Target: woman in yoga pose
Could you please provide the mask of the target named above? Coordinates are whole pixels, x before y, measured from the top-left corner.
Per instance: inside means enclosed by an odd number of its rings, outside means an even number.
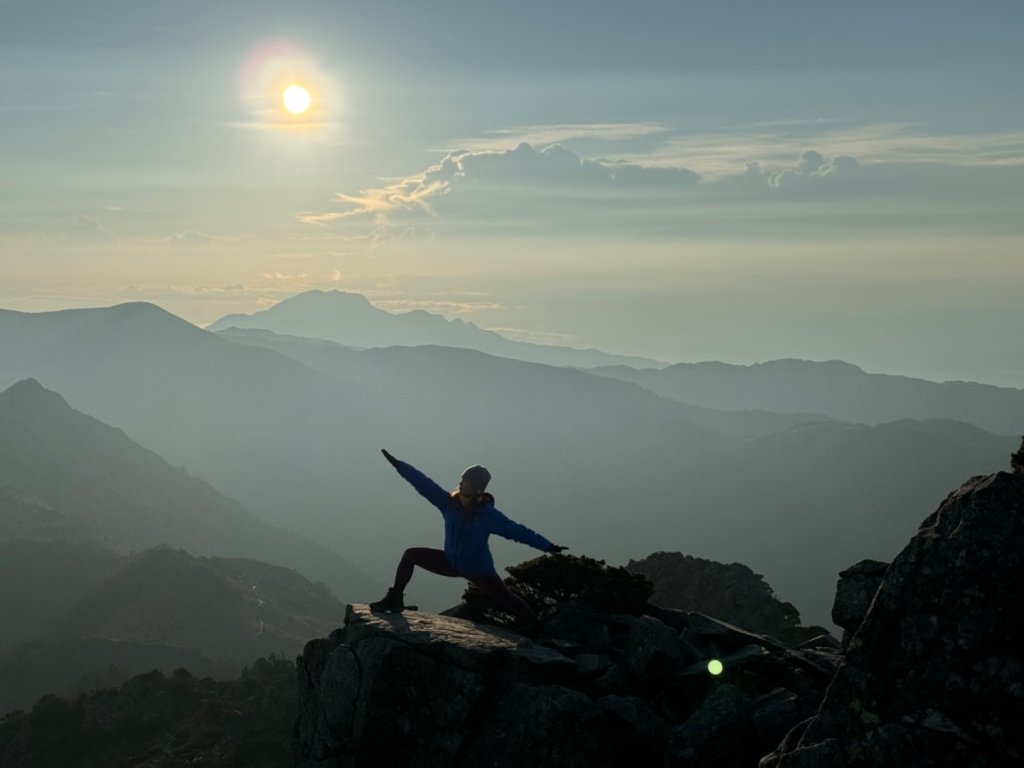
[[[416,565],[439,575],[465,578],[494,600],[501,609],[513,614],[524,624],[534,625],[538,620],[531,608],[522,598],[510,591],[496,571],[487,539],[491,533],[528,545],[545,552],[557,554],[565,550],[527,527],[511,520],[494,507],[494,497],[484,491],[492,475],[484,466],[473,465],[463,472],[457,489],[449,492],[411,465],[382,450],[384,456],[405,480],[442,513],[445,527],[444,549],[416,547],[405,550],[397,569],[394,584],[382,600],[369,604],[373,611],[400,612],[404,607],[404,592]]]

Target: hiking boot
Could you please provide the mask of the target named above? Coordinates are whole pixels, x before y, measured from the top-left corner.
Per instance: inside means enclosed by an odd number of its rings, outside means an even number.
[[[387,612],[401,612],[404,607],[404,597],[403,593],[393,588],[389,588],[386,596],[380,600],[369,604],[370,611]]]

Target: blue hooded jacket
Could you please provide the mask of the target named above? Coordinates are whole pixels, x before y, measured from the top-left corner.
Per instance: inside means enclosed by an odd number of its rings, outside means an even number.
[[[493,506],[493,498],[485,494],[486,501],[481,504],[471,513],[466,513],[451,495],[430,478],[406,462],[398,460],[396,469],[418,492],[441,512],[445,525],[444,552],[451,565],[463,576],[482,576],[496,573],[492,555],[488,546],[488,537],[492,533],[533,547],[547,552],[554,545],[549,540],[525,526],[511,520]]]

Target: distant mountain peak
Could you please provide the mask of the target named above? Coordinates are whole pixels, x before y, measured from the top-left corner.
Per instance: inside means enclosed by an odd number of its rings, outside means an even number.
[[[837,359],[815,361],[799,358],[783,358],[753,364],[752,368],[762,367],[816,370],[840,371],[850,373],[864,373],[863,369],[855,364]]]
[[[119,318],[129,318],[135,320],[146,318],[152,318],[156,320],[171,320],[190,325],[187,321],[151,302],[135,301],[114,305],[101,311]]]
[[[17,382],[4,391],[0,393],[0,404],[12,404],[20,407],[26,405],[71,408],[60,394],[46,388],[36,378],[27,378]]]
[[[330,302],[336,303],[341,302],[356,304],[363,306],[373,306],[363,294],[343,291],[336,289],[326,291],[318,289],[312,289],[280,301],[276,306],[319,302],[323,303]]]
[[[30,377],[17,382],[7,389],[4,393],[10,393],[13,395],[19,395],[23,393],[27,393],[44,391],[45,389],[37,379]]]
[[[285,299],[267,309],[249,314],[229,314],[205,327],[214,333],[233,329],[263,329],[279,335],[327,340],[345,346],[357,348],[433,345],[478,350],[493,355],[554,365],[586,368],[614,363],[660,368],[666,364],[644,358],[616,355],[594,350],[515,341],[464,318],[448,318],[441,314],[420,308],[401,312],[394,312],[375,306],[365,295],[337,290],[313,289]]]
[[[140,301],[134,301],[132,302],[126,302],[112,306],[111,309],[125,313],[135,312],[139,313],[144,312],[152,312],[165,313],[167,312],[157,305],[150,302]]]

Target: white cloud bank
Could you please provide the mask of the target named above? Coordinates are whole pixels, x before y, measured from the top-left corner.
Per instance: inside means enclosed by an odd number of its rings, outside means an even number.
[[[357,194],[338,193],[337,200],[348,207],[341,211],[299,215],[302,221],[319,224],[355,217],[376,217],[403,212],[437,216],[435,206],[441,201],[454,196],[465,190],[513,193],[532,189],[544,194],[585,194],[589,191],[613,193],[628,190],[694,186],[700,180],[696,173],[684,168],[659,168],[615,161],[586,159],[557,144],[538,150],[524,141],[512,149],[501,151],[461,150],[449,153],[437,164],[427,169],[424,173],[381,188],[365,190]]]
[[[421,173],[380,188],[336,195],[341,210],[300,214],[306,223],[364,227],[372,221],[371,238],[433,236],[459,228],[495,234],[531,232],[537,234],[568,232],[656,236],[712,233],[715,225],[724,233],[765,226],[767,216],[739,214],[769,203],[791,204],[789,208],[771,208],[776,220],[803,215],[799,205],[825,206],[818,226],[847,226],[860,214],[874,227],[972,226],[964,211],[982,209],[977,226],[1019,234],[1022,225],[1016,212],[1024,198],[1024,164],[1018,164],[1010,148],[982,150],[979,139],[971,156],[977,159],[1003,157],[1007,161],[967,163],[964,144],[955,162],[936,162],[928,153],[890,154],[893,159],[865,162],[851,154],[828,154],[805,147],[780,164],[773,150],[764,163],[745,153],[745,163],[727,173],[701,175],[687,167],[662,164],[663,154],[652,155],[659,164],[645,164],[634,160],[586,158],[556,143],[540,150],[525,142],[507,150],[455,150]],[[718,209],[717,226],[699,215],[711,207]],[[731,220],[719,212],[734,205],[737,215]],[[958,144],[950,137],[944,144],[950,147]],[[881,130],[874,138],[892,136]],[[958,216],[949,217],[951,206]]]

